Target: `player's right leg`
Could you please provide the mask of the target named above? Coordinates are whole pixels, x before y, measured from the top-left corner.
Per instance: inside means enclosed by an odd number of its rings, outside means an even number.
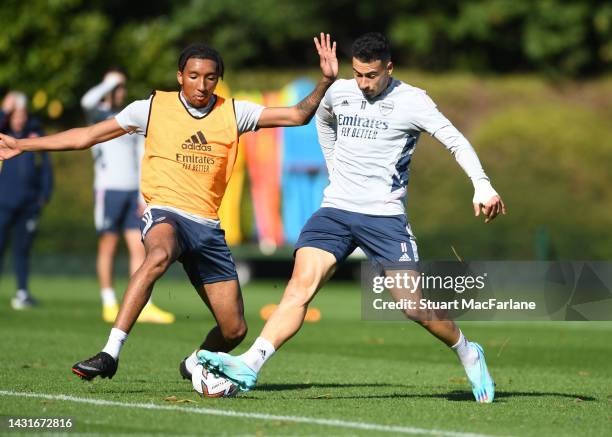
[[[302,325],[309,304],[317,292],[333,273],[337,262],[343,261],[355,247],[344,212],[331,208],[320,208],[309,220],[304,227],[296,245],[296,254],[293,272],[280,303],[267,321],[260,335],[248,351],[239,356],[235,356],[203,350],[197,353],[198,360],[214,373],[222,374],[238,384],[242,390],[249,390],[255,385],[258,373],[263,365],[279,347],[296,334]]]
[[[273,344],[276,349],[280,348],[284,343],[296,334],[302,325],[309,305],[316,293],[335,271],[336,259],[332,253],[315,247],[303,247],[297,250],[293,272],[280,303],[268,320],[263,329],[261,335]]]
[[[242,390],[249,390],[256,385],[258,371],[270,355],[298,332],[304,321],[308,305],[314,297],[316,293],[333,272],[337,259],[330,253],[320,249],[311,247],[304,247],[297,250],[293,274],[286,288],[281,301],[266,323],[253,348],[240,356],[233,356],[222,353],[213,353],[208,350],[202,350],[197,355],[199,359],[209,370],[222,374],[238,384]],[[258,347],[258,343],[264,343],[269,346]]]
[[[130,279],[120,310],[106,345],[102,352],[86,360],[77,363],[72,367],[72,371],[83,379],[90,380],[97,376],[112,378],[117,370],[118,359],[121,348],[140,313],[150,297],[155,282],[181,254],[181,249],[178,241],[176,225],[169,217],[162,216],[156,224],[150,211],[147,224],[143,230],[146,256],[144,262]]]
[[[129,254],[129,262],[130,276],[134,274],[143,263],[145,258],[145,252],[139,231],[135,229],[129,228],[124,231],[124,237]],[[153,303],[153,299],[150,299],[143,310],[137,322],[164,324],[170,324],[174,322],[175,318],[174,314],[163,310]]]
[[[129,255],[129,270],[130,276],[134,274],[144,261],[145,257],[145,250],[139,228],[142,221],[142,214],[139,204],[139,190],[131,191],[117,191],[117,203],[120,207],[121,213],[118,219],[118,228],[123,231],[123,234]],[[155,305],[152,299],[150,299],[141,313],[138,322],[165,324],[169,324],[174,322],[175,318],[173,314],[163,310]]]

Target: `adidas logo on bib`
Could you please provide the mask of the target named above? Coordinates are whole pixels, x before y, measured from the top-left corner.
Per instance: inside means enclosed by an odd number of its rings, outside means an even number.
[[[211,151],[211,145],[207,144],[207,140],[201,130],[196,132],[189,138],[185,139],[181,147],[181,148],[185,150],[206,151]]]

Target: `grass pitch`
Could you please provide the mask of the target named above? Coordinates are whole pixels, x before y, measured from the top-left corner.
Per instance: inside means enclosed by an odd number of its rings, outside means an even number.
[[[153,297],[158,305],[177,314],[177,322],[170,326],[137,325],[123,350],[118,373],[113,380],[81,381],[70,372],[71,365],[98,352],[105,342],[110,327],[101,321],[97,285],[92,277],[34,277],[32,286],[43,305],[31,311],[15,312],[8,306],[10,280],[4,278],[0,295],[0,329],[3,335],[0,352],[0,433],[15,433],[7,428],[7,417],[71,417],[74,425],[71,432],[106,434],[233,435],[367,435],[472,433],[494,435],[609,435],[612,431],[612,323],[462,323],[466,336],[483,344],[491,371],[497,383],[496,402],[490,405],[476,405],[458,360],[449,350],[411,322],[361,322],[359,285],[330,282],[313,302],[322,311],[322,321],[307,325],[263,368],[257,389],[235,399],[201,399],[192,391],[191,383],[180,379],[177,363],[197,346],[214,321],[187,281],[170,278],[159,281]],[[250,335],[236,352],[243,352],[263,327],[258,312],[263,305],[279,301],[285,281],[272,282],[254,282],[243,287]]]

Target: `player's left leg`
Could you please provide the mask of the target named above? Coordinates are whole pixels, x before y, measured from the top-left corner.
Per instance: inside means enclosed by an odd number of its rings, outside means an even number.
[[[242,342],[247,332],[247,325],[244,315],[244,307],[242,295],[239,284],[237,280],[227,280],[203,285],[198,291],[202,299],[210,309],[217,323],[217,324],[207,335],[200,348],[220,352],[229,352]]]
[[[418,277],[420,273],[415,270],[419,259],[416,242],[404,215],[392,216],[374,216],[362,215],[358,225],[354,227],[356,240],[371,260],[386,267],[385,274],[392,277],[398,273]],[[415,309],[407,309],[403,312],[408,318],[417,322],[454,351],[464,367],[470,381],[475,398],[479,402],[492,402],[494,395],[494,383],[488,372],[482,349],[478,344],[467,341],[461,331],[453,321],[448,319],[445,311],[420,309],[417,304]],[[422,296],[421,289],[418,287],[414,290],[394,288],[390,290],[395,300],[404,299],[419,302]]]
[[[180,363],[179,370],[184,379],[190,379],[193,371],[198,362],[196,353],[203,348],[217,352],[229,352],[241,342],[246,334],[247,326],[244,316],[244,306],[235,265],[229,249],[225,240],[225,234],[223,230],[213,225],[209,225],[192,222],[186,222],[184,228],[186,232],[186,237],[190,242],[190,250],[180,260],[193,286],[216,320],[216,325],[210,330],[202,343],[187,357]]]
[[[182,377],[190,380],[195,367],[198,363],[197,352],[202,349],[215,352],[229,352],[239,345],[245,337],[247,332],[247,325],[244,315],[244,305],[238,280],[234,279],[201,285],[196,290],[213,315],[217,323],[208,333],[198,349],[182,361],[179,366],[179,371]]]
[[[13,248],[13,255],[15,271],[17,279],[17,293],[11,302],[14,309],[24,309],[29,308],[38,304],[37,300],[33,298],[28,288],[30,255],[32,245],[36,232],[40,208],[38,205],[28,205],[21,210],[17,216],[14,229]]]
[[[413,289],[391,289],[390,292],[396,301],[405,300],[410,300],[416,303],[415,309],[407,309],[403,312],[410,319],[415,321],[448,346],[456,353],[466,372],[476,401],[482,403],[489,403],[493,401],[495,390],[494,382],[488,371],[483,349],[479,344],[468,341],[453,320],[448,319],[448,311],[429,309],[419,309],[418,303],[423,299],[421,288],[417,287]],[[415,270],[400,271],[394,270],[386,270],[385,274],[390,277],[395,277],[399,273],[401,277],[405,275],[417,279],[421,274]],[[416,284],[415,280],[408,283]]]

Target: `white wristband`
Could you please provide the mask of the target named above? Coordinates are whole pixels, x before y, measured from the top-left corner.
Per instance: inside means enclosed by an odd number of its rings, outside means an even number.
[[[499,195],[493,188],[489,180],[483,178],[475,181],[473,185],[475,190],[473,198],[473,203],[478,204],[485,204],[493,197]]]

